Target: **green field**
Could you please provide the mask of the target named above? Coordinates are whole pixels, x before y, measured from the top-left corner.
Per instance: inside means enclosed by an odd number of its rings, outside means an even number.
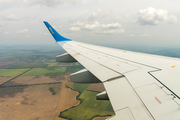
[[[88,120],[93,118],[97,116],[101,116],[114,115],[114,113],[112,107],[110,103],[110,101],[96,100],[96,95],[100,92],[86,91],[86,88],[90,86],[92,84],[86,84],[74,83],[74,87],[73,90],[80,92],[80,96],[78,98],[81,102],[78,106],[70,108],[60,113],[60,117],[72,120]],[[79,113],[81,114],[78,114]]]
[[[73,73],[78,71],[85,68],[81,65],[76,66],[72,65],[74,66],[67,66],[66,72]]]
[[[96,96],[98,93],[99,92],[86,91],[86,90],[79,96],[79,99],[83,100],[82,101],[82,103],[75,107],[70,108],[63,112],[61,112],[60,117],[61,117],[72,120],[88,120],[93,118],[97,116],[101,116],[114,115],[114,112],[111,111],[113,110],[109,108],[109,106],[110,102],[108,101],[100,101],[96,100]]]
[[[0,69],[0,75],[1,77],[12,76],[16,76],[26,71],[27,70],[29,69]]]
[[[61,76],[65,74],[66,68],[67,67],[48,67],[46,68],[34,68],[26,73],[21,76]]]
[[[19,62],[11,65],[5,68],[8,69],[16,69],[29,68],[44,68],[48,66],[48,64],[46,64],[41,61],[31,61],[27,62]]]
[[[81,93],[88,87],[92,84],[86,84],[74,83],[74,88],[72,89]]]
[[[59,66],[59,64],[57,63],[48,63],[48,66],[46,67],[52,67]]]

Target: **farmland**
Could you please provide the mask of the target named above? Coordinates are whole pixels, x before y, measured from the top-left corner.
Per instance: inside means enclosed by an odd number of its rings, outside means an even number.
[[[2,120],[31,120],[35,119],[42,120],[48,120],[53,119],[54,115],[55,110],[56,112],[56,107],[59,97],[59,90],[61,86],[61,84],[51,84],[49,85],[40,85],[28,86],[10,87],[0,88],[0,104],[1,108],[0,111],[0,115]],[[56,92],[55,96],[54,94],[53,96],[49,90],[49,87],[52,87]]]
[[[66,70],[66,67],[49,67],[45,68],[34,68],[26,73],[21,76],[63,76]]]
[[[30,61],[26,62],[19,62],[11,65],[5,68],[8,69],[16,69],[19,68],[17,69],[30,68],[44,68],[48,66],[48,64],[46,64],[40,61]]]
[[[20,74],[21,73],[25,72],[25,71],[29,69],[0,69],[0,75],[1,77],[12,76],[16,76]]]
[[[14,77],[0,77],[0,85],[13,78]]]
[[[1,119],[5,119],[10,120],[12,119],[17,120],[32,119],[45,120],[58,120],[65,119],[60,117],[60,113],[66,114],[73,113],[70,119],[77,119],[73,117],[77,114],[79,108],[84,108],[91,113],[87,118],[88,119],[92,119],[97,116],[104,116],[109,115],[114,113],[108,110],[109,101],[98,101],[94,103],[95,99],[95,95],[100,92],[93,92],[93,86],[90,84],[84,84],[70,83],[68,78],[70,73],[75,72],[84,68],[78,63],[57,63],[55,60],[55,56],[60,54],[64,52],[57,49],[53,47],[53,49],[49,48],[47,49],[36,47],[32,48],[24,47],[22,48],[13,48],[6,50],[6,48],[1,48],[0,55],[0,62],[3,64],[0,64],[0,107],[2,108],[0,112]],[[86,114],[85,112],[84,115],[79,116],[78,119],[86,119]],[[85,90],[90,86],[91,91]],[[102,108],[101,106],[103,104],[108,107]],[[75,111],[70,109],[75,108]],[[89,102],[94,101],[91,103]]]
[[[27,85],[36,85],[41,84],[56,83],[61,83],[62,81],[62,80],[66,79],[62,76],[20,76],[10,81],[3,85],[4,86],[12,86]]]
[[[72,89],[79,92],[79,96],[78,94],[77,99],[81,101],[81,102],[82,103],[77,106],[72,107],[60,113],[60,117],[68,119],[77,120],[82,119],[86,120],[92,119],[98,116],[102,116],[101,117],[105,116],[109,116],[114,115],[114,114],[113,110],[109,101],[104,101],[96,100],[96,95],[100,92],[90,91],[85,90],[92,84],[84,84],[74,83],[74,88]],[[98,84],[94,86],[97,86],[101,88],[102,88],[101,85],[103,84]],[[79,113],[81,114],[76,114]]]
[[[109,101],[100,101],[96,100],[95,96],[97,96],[95,95],[99,93],[97,92],[87,91],[83,91],[83,93],[77,98],[79,99],[83,102],[82,103],[75,107],[73,107],[69,109],[67,109],[67,111],[62,112],[60,116],[61,117],[69,119],[77,120],[82,119],[86,120],[87,119],[91,119],[97,116],[107,116],[107,115],[109,116],[114,115],[113,110],[112,112],[112,108],[108,107],[109,103],[110,105]],[[75,114],[78,113],[80,114]]]

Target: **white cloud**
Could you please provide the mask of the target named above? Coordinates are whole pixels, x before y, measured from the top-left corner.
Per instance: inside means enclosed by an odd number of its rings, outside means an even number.
[[[83,24],[85,23],[77,21],[74,25],[81,26],[85,25]]]
[[[69,30],[74,31],[81,31],[79,30],[83,31],[95,33],[99,33],[110,34],[116,34],[123,33],[125,30],[121,28],[121,24],[117,23],[101,24],[99,22],[95,21],[94,23],[90,24],[86,23],[82,23],[78,21],[73,27],[69,28]]]
[[[132,20],[131,23],[137,23],[137,20]]]
[[[124,33],[125,30],[123,29],[118,30],[120,29],[118,29],[114,29],[116,30],[109,30],[95,31],[95,33],[111,34],[119,34]]]
[[[128,36],[130,37],[132,37],[136,36],[132,34],[130,35]]]
[[[44,33],[44,35],[51,35],[48,33]]]
[[[19,18],[13,14],[12,14],[8,16],[4,19],[9,20],[19,20]]]
[[[12,0],[0,0],[0,3],[8,3],[14,1]]]
[[[159,23],[164,21],[169,22],[175,22],[177,21],[177,17],[173,15],[168,15],[168,12],[165,10],[160,9],[156,9],[152,7],[149,7],[149,8],[141,10],[139,10],[139,17],[138,22],[142,25],[155,25],[159,24]]]
[[[22,30],[16,32],[18,33],[23,33],[28,32],[28,29],[24,29]]]
[[[133,17],[129,14],[120,14],[122,15],[118,15],[114,16],[115,21],[121,21],[123,23],[134,23],[135,20],[132,20],[135,18],[131,18]]]
[[[67,3],[68,4],[75,4],[80,2],[83,0],[0,0],[0,5],[2,3],[6,3],[10,4],[10,3],[14,4],[29,5],[44,5],[50,7],[57,6],[58,5]]]
[[[92,24],[87,24],[84,26],[85,28],[90,30],[93,29],[100,27],[100,24],[96,21]]]
[[[168,21],[171,23],[177,22],[177,17],[173,15],[170,15]]]
[[[9,32],[4,32],[4,34],[9,34]]]
[[[84,14],[83,14],[78,18],[82,20],[80,21],[92,22],[97,21],[99,19],[104,20],[105,19],[109,19],[112,14],[112,11],[107,9],[98,9],[95,11]]]
[[[0,27],[4,26],[4,23],[0,23]]]
[[[142,36],[147,36],[147,37],[152,35],[149,34],[144,34],[140,35],[140,36],[144,37]]]
[[[83,14],[79,16],[77,22],[70,27],[69,30],[72,31],[82,31],[94,33],[112,34],[116,34],[123,33],[125,30],[121,28],[123,26],[118,22],[112,22],[110,21],[115,21],[112,14],[112,10],[106,9],[98,9],[95,11]],[[103,23],[105,24],[102,24]]]
[[[73,27],[69,28],[71,31],[80,31],[80,28],[78,27]]]
[[[110,23],[112,24],[108,24],[104,25],[103,23],[102,27],[104,28],[113,29],[117,29],[121,27],[121,24],[117,23]]]

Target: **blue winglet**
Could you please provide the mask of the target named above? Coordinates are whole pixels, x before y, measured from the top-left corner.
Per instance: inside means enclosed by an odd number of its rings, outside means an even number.
[[[73,41],[71,40],[66,38],[60,35],[48,22],[44,21],[43,21],[46,26],[47,27],[49,31],[52,35],[56,41],[56,42],[67,41]]]

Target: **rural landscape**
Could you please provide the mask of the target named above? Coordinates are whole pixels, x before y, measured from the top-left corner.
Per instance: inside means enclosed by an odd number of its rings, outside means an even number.
[[[0,49],[0,108],[0,119],[12,120],[62,120],[66,119],[71,120],[91,120],[102,120],[114,114],[112,107],[109,101],[97,101],[95,95],[105,90],[102,84],[81,84],[73,83],[69,81],[69,75],[74,72],[75,72],[84,68],[78,63],[57,63],[55,60],[55,56],[65,52],[59,47],[55,46],[27,46],[21,47],[17,46],[13,47],[7,47],[1,46]]]
[[[0,119],[3,120],[67,120],[104,120],[110,116],[114,115],[113,109],[109,101],[105,100],[104,101],[96,100],[96,95],[101,92],[105,90],[103,85],[101,83],[95,84],[82,84],[74,83],[70,82],[69,77],[70,74],[75,72],[84,68],[83,66],[78,63],[59,63],[55,61],[55,56],[58,55],[63,54],[65,51],[61,49],[58,45],[39,45],[41,46],[35,45],[37,46],[0,46],[0,108]],[[180,58],[179,48],[172,48],[174,49],[166,48],[150,48],[146,47],[142,48],[122,47],[123,49],[132,50],[148,53]]]

